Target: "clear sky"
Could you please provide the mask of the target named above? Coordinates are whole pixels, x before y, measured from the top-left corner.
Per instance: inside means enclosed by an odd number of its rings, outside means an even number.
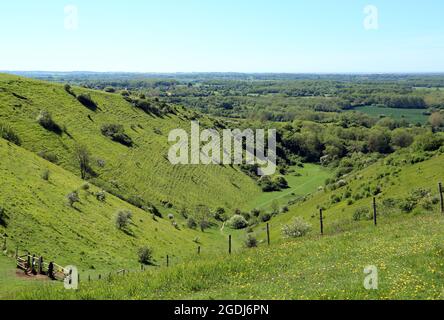
[[[243,0],[45,0],[9,0],[0,2],[0,70],[79,71],[188,72],[283,72],[294,73],[317,72],[444,72],[444,0]],[[373,5],[377,10],[377,26],[374,11],[365,11],[366,5]]]

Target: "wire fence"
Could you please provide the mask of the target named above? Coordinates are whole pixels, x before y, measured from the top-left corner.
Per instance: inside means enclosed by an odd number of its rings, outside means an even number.
[[[18,245],[15,249],[15,257],[17,264],[17,268],[22,270],[29,275],[45,275],[53,280],[63,281],[66,277],[71,275],[71,271],[52,261],[48,263],[44,261],[43,257],[28,252],[23,255],[19,255]],[[140,264],[140,270],[121,269],[116,271],[104,273],[95,273],[97,274],[88,273],[82,280],[78,273],[78,282],[85,280],[89,282],[96,280],[111,279],[114,275],[119,276],[125,276],[137,272],[143,272],[147,270],[146,264]],[[372,222],[376,228],[379,223],[379,218],[380,214],[379,209],[381,205],[377,200],[377,197],[373,197],[371,205],[372,211]],[[319,232],[320,236],[326,235],[325,222],[325,216],[326,210],[319,208]],[[272,242],[270,224],[268,221],[265,226],[261,231],[265,233],[265,244],[270,246]],[[168,268],[174,264],[180,263],[177,259],[173,262],[173,257],[166,253],[163,263],[162,260],[159,265]],[[444,201],[442,183],[438,183],[438,189],[440,205],[440,211],[444,216]],[[0,240],[2,244],[2,250],[6,255],[8,252],[8,234],[0,235]],[[231,234],[227,238],[227,243],[226,254],[233,255],[233,238]],[[198,245],[195,253],[199,256],[202,254],[202,247]]]

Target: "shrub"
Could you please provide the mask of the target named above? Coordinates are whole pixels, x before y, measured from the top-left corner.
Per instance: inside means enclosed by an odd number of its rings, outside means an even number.
[[[225,214],[225,209],[221,207],[220,207],[215,210],[214,217],[217,221],[224,222],[228,219],[227,218]]]
[[[250,234],[249,234],[246,240],[245,241],[245,246],[248,248],[254,248],[258,246],[258,242],[256,238]]]
[[[108,93],[114,93],[116,92],[115,88],[109,86],[109,87],[104,88],[104,91]]]
[[[169,220],[173,220],[174,219],[174,215],[172,214],[168,214],[168,218]]]
[[[195,218],[190,217],[189,219],[188,217],[187,224],[188,228],[192,229],[196,229],[197,228],[197,224],[195,220],[193,219]]]
[[[126,134],[125,134],[123,126],[118,124],[109,124],[102,126],[101,131],[103,135],[110,138],[114,141],[126,146],[130,147],[134,144],[133,143],[132,139]]]
[[[4,208],[0,207],[0,226],[6,227],[7,223],[6,221],[7,219],[6,210]]]
[[[66,196],[68,201],[68,204],[72,207],[75,205],[73,204],[80,202],[80,199],[77,191],[73,191]]]
[[[84,183],[81,187],[82,190],[85,191],[89,191],[90,189],[90,184],[88,183]]]
[[[251,211],[251,215],[255,217],[259,217],[261,213],[262,212],[258,209],[256,208]]]
[[[78,101],[84,106],[89,109],[93,111],[96,111],[98,107],[97,105],[92,99],[89,94],[80,94],[77,98]]]
[[[415,145],[416,149],[422,151],[435,151],[439,149],[443,145],[444,139],[436,134],[431,133],[427,133],[420,136],[416,138]]]
[[[105,202],[106,200],[106,192],[102,190],[100,192],[99,190],[96,194],[96,199],[101,202]]]
[[[75,93],[72,90],[71,86],[69,84],[65,84],[64,87],[64,88],[66,92],[74,97],[76,97]]]
[[[262,189],[263,192],[272,192],[281,190],[281,189],[278,184],[274,181],[268,176],[263,176],[258,180],[258,184]]]
[[[44,159],[52,163],[57,164],[58,162],[58,156],[55,154],[51,152],[45,150],[43,151],[38,152],[38,156],[39,156]]]
[[[356,221],[366,220],[370,220],[373,218],[373,214],[371,213],[369,208],[365,207],[361,207],[357,209],[356,209],[354,213],[353,214],[353,220]]]
[[[146,247],[139,248],[138,251],[138,259],[139,263],[146,265],[152,265],[153,263],[153,252],[151,248],[144,246]]]
[[[310,230],[311,229],[311,225],[303,220],[301,217],[297,217],[292,224],[284,225],[283,229],[282,227],[282,232],[285,237],[292,238],[296,238],[305,236]]]
[[[243,229],[247,227],[248,226],[248,222],[247,221],[243,216],[239,215],[235,215],[231,217],[228,222],[229,226],[234,229]]]
[[[274,181],[273,181],[276,186],[280,189],[286,189],[290,186],[288,186],[288,182],[286,180],[283,176],[279,176],[275,177]]]
[[[97,161],[96,161],[98,166],[101,168],[104,168],[106,164],[106,161],[102,159],[97,159]]]
[[[0,137],[6,140],[19,146],[21,145],[21,140],[17,134],[15,132],[10,126],[6,124],[0,123]]]
[[[52,119],[52,116],[48,111],[42,110],[39,114],[37,118],[37,122],[44,128],[49,131],[51,131],[55,133],[61,135],[62,131],[61,127]]]
[[[260,218],[262,222],[267,222],[271,220],[271,214],[267,213],[262,213],[264,214],[261,214]]]
[[[156,206],[149,202],[148,201],[147,205],[146,205],[141,208],[145,211],[149,212],[154,215],[153,216],[157,217],[162,218],[162,214],[161,213]]]
[[[183,218],[188,219],[189,216],[188,213],[187,209],[184,207],[183,206],[180,210],[180,214]]]
[[[132,216],[132,212],[128,210],[121,210],[117,212],[115,223],[116,223],[116,227],[120,230],[122,230],[124,229],[130,224]]]
[[[50,171],[47,169],[46,169],[42,172],[41,176],[43,180],[48,181],[49,181],[50,175]]]

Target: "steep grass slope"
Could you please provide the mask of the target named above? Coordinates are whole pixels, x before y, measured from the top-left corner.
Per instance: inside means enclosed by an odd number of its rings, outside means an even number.
[[[210,253],[204,254],[197,258],[185,258],[171,268],[160,268],[122,278],[115,275],[109,280],[83,284],[78,292],[69,292],[53,286],[44,286],[40,289],[12,297],[30,299],[96,299],[325,299],[441,299],[444,286],[443,262],[444,218],[437,203],[426,209],[421,200],[411,213],[403,213],[395,208],[388,209],[383,199],[393,199],[397,203],[419,188],[430,189],[432,197],[437,195],[436,184],[443,176],[443,154],[428,154],[429,159],[415,164],[406,161],[413,156],[406,151],[392,156],[348,177],[348,185],[333,191],[321,191],[311,196],[307,200],[292,207],[288,213],[278,215],[270,222],[272,246],[268,247],[265,242],[261,242],[258,249],[245,249],[232,256]],[[353,221],[352,217],[355,210],[362,207],[371,208],[371,196],[365,195],[368,186],[370,191],[378,187],[379,222],[376,228],[370,220]],[[281,232],[282,226],[292,221],[297,216],[301,216],[314,226],[308,236],[294,240],[286,239]],[[377,266],[379,276],[379,289],[374,291],[366,290],[363,285],[365,277],[364,270],[368,266]],[[352,203],[343,200],[332,203],[332,195],[344,194],[348,187],[355,193],[363,193],[363,198]],[[317,210],[318,205],[326,208],[325,235],[320,238]],[[258,238],[265,238],[264,226],[259,226],[253,232]]]
[[[73,87],[74,94],[78,96],[83,93],[89,94],[98,107],[95,111],[87,108],[65,90],[63,85],[49,83],[0,74],[0,121],[7,123],[17,132],[21,139],[23,147],[35,153],[48,152],[58,157],[57,164],[79,176],[79,170],[74,155],[74,150],[77,145],[86,145],[90,151],[94,162],[92,166],[97,175],[93,180],[95,184],[102,186],[118,195],[141,198],[146,202],[173,204],[175,211],[184,206],[191,210],[197,205],[204,204],[210,207],[243,208],[247,206],[246,200],[260,194],[260,190],[251,179],[237,169],[227,166],[174,166],[169,163],[167,156],[169,145],[167,140],[170,130],[180,128],[190,131],[190,119],[199,119],[203,126],[215,127],[212,120],[181,108],[177,107],[175,113],[162,116],[149,114],[133,106],[119,94],[113,94]],[[101,134],[102,126],[108,124],[122,124],[126,133],[134,142],[134,147],[128,147],[113,141]],[[38,124],[36,119],[42,110],[50,112],[54,120],[65,132],[58,134],[48,131]]]
[[[408,149],[396,153],[364,169],[346,177],[341,182],[345,181],[345,185],[334,190],[328,189],[318,191],[296,205],[291,207],[289,212],[276,216],[272,221],[273,226],[272,235],[276,237],[281,237],[280,230],[283,225],[290,223],[298,216],[302,218],[314,227],[315,232],[319,232],[319,208],[324,208],[324,229],[326,233],[333,233],[355,228],[360,224],[368,224],[372,218],[372,207],[373,197],[376,195],[379,220],[390,216],[397,215],[405,216],[416,213],[420,213],[423,209],[425,199],[419,199],[418,204],[408,213],[403,213],[400,207],[415,189],[430,193],[430,198],[435,198],[435,203],[438,199],[438,182],[444,181],[444,154],[438,152],[425,155],[429,159],[422,162],[412,164],[411,160],[418,156]],[[354,213],[360,209],[368,210],[368,218],[362,217],[361,221],[354,221]],[[438,203],[432,205],[431,211],[438,208]],[[263,236],[262,228],[258,228],[262,238]]]
[[[199,237],[202,250],[225,250],[225,235],[218,230],[209,230],[204,233],[186,228],[176,229],[168,219],[158,219],[154,221],[151,215],[109,194],[103,202],[98,200],[94,194],[101,190],[93,185],[86,191],[81,188],[85,182],[71,173],[19,147],[0,139],[0,207],[6,211],[6,227],[0,225],[0,234],[8,234],[8,250],[13,253],[17,245],[23,255],[26,251],[45,257],[46,261],[52,260],[62,265],[72,264],[91,274],[109,272],[123,268],[139,268],[137,251],[140,247],[148,246],[154,250],[154,256],[158,264],[163,264],[165,255],[169,254],[172,260],[184,257],[196,252],[197,244],[192,240]],[[130,210],[133,214],[132,223],[126,231],[117,230],[114,218],[119,210]],[[76,190],[79,194],[81,200],[72,207],[68,204],[66,196]],[[42,179],[42,173],[46,170],[50,170],[49,181]]]

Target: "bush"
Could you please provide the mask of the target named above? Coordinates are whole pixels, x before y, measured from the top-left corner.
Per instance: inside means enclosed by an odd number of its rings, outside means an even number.
[[[97,105],[92,99],[89,94],[80,94],[77,98],[78,101],[84,106],[89,109],[93,111],[96,111],[98,107]]]
[[[47,151],[40,151],[39,153],[38,151],[38,156],[39,156],[44,159],[52,163],[57,164],[58,162],[58,156],[55,154],[51,152]]]
[[[0,123],[0,137],[6,140],[19,146],[21,145],[21,140],[14,130],[6,124]]]
[[[373,214],[371,213],[369,208],[365,207],[361,207],[361,208],[356,209],[354,213],[353,214],[353,220],[356,221],[366,220],[370,220],[373,218]]]
[[[248,226],[248,222],[247,221],[243,216],[239,215],[234,215],[229,219],[228,224],[231,228],[236,229],[243,229],[247,227]]]
[[[427,133],[420,136],[416,138],[415,145],[416,149],[422,151],[435,151],[439,149],[443,145],[444,141],[444,139],[436,134],[431,133]]]
[[[286,225],[282,228],[282,232],[285,237],[292,238],[296,238],[305,236],[310,230],[311,229],[311,225],[303,220],[301,217],[297,217],[292,224]]]
[[[153,250],[148,247],[143,247],[138,249],[138,259],[139,263],[146,265],[152,265],[153,263]]]
[[[117,212],[115,223],[116,221],[116,226],[119,230],[123,230],[124,229],[130,224],[132,216],[132,212],[128,210],[121,210]]]
[[[64,87],[65,91],[69,94],[74,97],[76,97],[75,93],[72,90],[71,86],[69,84],[65,84]]]
[[[260,215],[260,218],[262,222],[266,222],[270,221],[272,216],[270,216],[272,215],[268,213],[264,213]]]
[[[80,199],[77,191],[73,191],[66,196],[68,201],[68,204],[72,207],[75,205],[73,204],[80,202]]]
[[[227,216],[225,214],[225,209],[221,207],[220,207],[218,208],[217,208],[214,214],[214,217],[217,221],[224,222],[227,220]]]
[[[116,92],[115,88],[109,86],[109,87],[104,88],[104,91],[108,93],[114,93]]]
[[[172,214],[168,214],[168,218],[169,220],[173,220],[174,219],[174,215]]]
[[[47,169],[46,169],[42,172],[41,176],[43,180],[48,181],[49,181],[50,175],[50,171]]]
[[[102,190],[100,192],[99,190],[96,194],[96,199],[101,202],[105,202],[106,200],[106,192]]]
[[[190,217],[189,219],[188,217],[187,224],[188,228],[192,229],[196,229],[197,228],[197,224],[195,220],[193,219],[195,218]]]
[[[102,126],[101,131],[103,135],[110,138],[114,141],[126,146],[130,147],[134,144],[133,143],[132,139],[126,134],[125,134],[123,126],[118,124],[109,124]]]
[[[288,182],[286,180],[283,176],[276,176],[273,181],[276,186],[280,189],[286,189],[290,186],[288,186]]]
[[[55,133],[61,135],[62,131],[61,127],[52,119],[52,116],[48,111],[42,110],[38,116],[37,118],[37,122],[44,128],[49,131],[51,131]]]
[[[4,208],[0,207],[0,226],[6,227],[7,223],[6,221],[7,219],[6,210]]]
[[[254,248],[258,246],[258,242],[256,238],[250,234],[249,234],[245,242],[245,246],[248,248]]]

